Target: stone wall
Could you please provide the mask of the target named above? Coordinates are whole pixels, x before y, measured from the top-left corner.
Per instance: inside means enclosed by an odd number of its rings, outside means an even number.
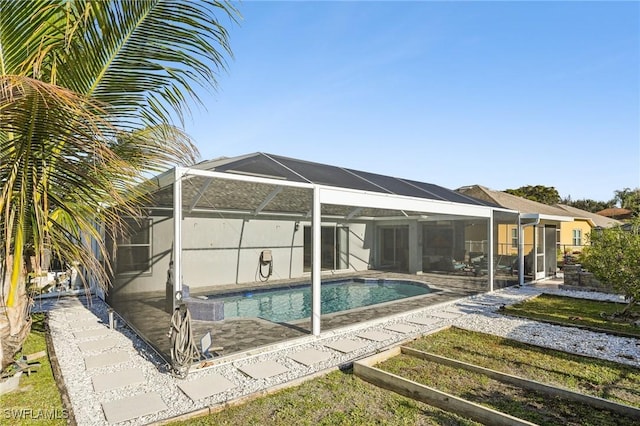
[[[610,285],[602,283],[595,278],[592,273],[583,269],[579,263],[574,265],[566,265],[563,267],[564,279],[564,285],[568,286],[581,288],[587,290],[611,292],[615,292]]]

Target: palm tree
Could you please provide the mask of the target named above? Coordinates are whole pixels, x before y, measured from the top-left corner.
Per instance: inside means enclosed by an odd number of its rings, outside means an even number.
[[[11,363],[30,329],[29,303],[25,258],[30,252],[37,273],[42,264],[43,253],[48,250],[66,262],[78,262],[90,279],[107,289],[110,269],[98,259],[108,259],[103,236],[95,223],[106,223],[105,230],[118,224],[118,211],[134,215],[142,196],[146,173],[160,171],[174,164],[192,164],[198,155],[195,146],[174,123],[181,124],[188,100],[197,98],[194,84],[216,88],[216,78],[226,65],[225,58],[231,56],[227,32],[220,22],[222,17],[232,24],[238,16],[237,10],[225,1],[153,0],[128,1],[32,0],[28,2],[0,0],[0,217],[0,282],[0,356],[3,370]],[[93,238],[101,252],[97,256],[88,244]]]

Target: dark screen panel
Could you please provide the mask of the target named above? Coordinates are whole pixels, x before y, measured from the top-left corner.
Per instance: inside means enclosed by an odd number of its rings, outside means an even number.
[[[350,170],[351,172],[360,176],[368,181],[386,189],[388,192],[399,195],[421,198],[439,200],[443,199],[433,194],[425,191],[400,179],[388,176],[372,173],[354,170]]]
[[[272,157],[278,162],[300,174],[310,181],[316,184],[377,192],[388,193],[388,191],[369,182],[339,167],[293,159],[273,155]]]
[[[270,177],[298,182],[309,182],[317,184],[382,193],[390,193],[405,196],[475,205],[500,207],[494,204],[476,199],[437,185],[367,172],[349,169],[269,154],[258,153],[251,156],[216,167],[215,171],[226,172],[233,172],[251,175]]]
[[[257,155],[246,158],[220,166],[216,167],[214,171],[227,172],[236,172],[251,175],[277,178],[297,182],[306,182],[304,178],[289,170],[263,154],[257,154]]]
[[[452,190],[432,184],[408,180],[405,181],[439,197],[444,200],[454,202],[468,204],[499,207],[499,206],[464,195]]]

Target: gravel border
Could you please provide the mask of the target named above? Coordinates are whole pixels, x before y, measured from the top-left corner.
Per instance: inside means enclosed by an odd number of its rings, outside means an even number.
[[[194,402],[177,387],[183,381],[171,375],[165,362],[140,338],[129,327],[121,326],[111,335],[118,340],[114,350],[127,352],[130,361],[116,365],[86,370],[83,357],[92,353],[81,353],[72,329],[74,322],[94,318],[108,325],[108,305],[94,297],[89,307],[85,306],[87,298],[71,298],[52,300],[41,303],[38,310],[49,311],[49,328],[57,359],[78,425],[108,425],[102,410],[102,403],[151,392],[159,394],[169,409],[117,424],[122,425],[141,425],[164,420],[209,407],[214,407],[264,392],[275,387],[284,387],[290,382],[313,376],[328,369],[334,369],[439,328],[449,325],[506,337],[524,342],[640,367],[640,340],[621,337],[501,315],[497,311],[500,306],[512,304],[543,293],[549,293],[589,299],[623,301],[620,296],[595,292],[573,291],[541,287],[526,286],[508,288],[427,307],[423,309],[324,333],[320,338],[307,337],[281,345],[276,349],[243,358],[234,358],[211,367],[191,372],[184,380],[188,381],[211,374],[220,374],[234,384],[234,388]],[[92,376],[119,371],[126,368],[136,368],[144,374],[145,383],[98,393],[93,391]],[[329,342],[347,338],[364,340],[356,336],[365,331],[383,331],[393,337],[381,342],[369,341],[366,346],[347,355],[322,346]],[[264,379],[252,379],[237,368],[266,360],[275,361],[289,369],[286,373]],[[456,318],[443,319],[434,324],[425,326],[413,323],[416,332],[404,334],[384,329],[391,324],[406,323],[408,319],[444,312],[461,315]],[[329,351],[332,357],[308,367],[287,357],[291,354],[306,349]]]

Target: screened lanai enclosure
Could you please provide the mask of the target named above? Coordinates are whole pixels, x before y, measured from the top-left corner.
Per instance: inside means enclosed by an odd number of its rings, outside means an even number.
[[[143,217],[125,219],[129,229],[113,243],[115,276],[106,302],[166,358],[170,350],[167,335],[174,309],[183,303],[190,311],[195,341],[210,333],[214,346],[224,347],[217,355],[229,355],[305,336],[317,336],[326,331],[421,308],[452,299],[518,283],[518,213],[431,184],[259,153],[245,156],[207,161],[190,168],[177,168],[157,177]]]

